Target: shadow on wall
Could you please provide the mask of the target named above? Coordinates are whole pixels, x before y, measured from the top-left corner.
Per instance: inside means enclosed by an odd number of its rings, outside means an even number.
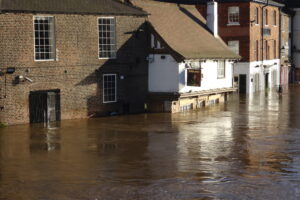
[[[126,38],[130,35],[128,40],[124,42],[122,46],[117,48],[117,59],[109,59],[94,72],[78,83],[76,86],[82,86],[86,85],[97,84],[96,95],[88,97],[87,102],[88,113],[86,114],[90,117],[95,117],[109,115],[126,114],[144,112],[144,106],[148,89],[148,62],[146,59],[148,55],[149,45],[149,38],[146,24],[145,23],[134,31],[130,32],[123,32]],[[117,84],[117,101],[112,103],[103,103],[103,74],[115,74]]]

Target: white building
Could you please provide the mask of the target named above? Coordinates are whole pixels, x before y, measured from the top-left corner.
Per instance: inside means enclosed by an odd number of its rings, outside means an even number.
[[[210,13],[206,27],[206,21],[200,14],[194,6],[182,6],[177,4],[156,2],[149,0],[137,0],[133,2],[138,6],[142,8],[150,14],[148,19],[151,36],[151,52],[148,57],[149,63],[149,106],[151,111],[158,111],[177,112],[191,109],[195,109],[207,105],[212,104],[226,100],[227,93],[235,90],[233,87],[233,64],[235,60],[239,59],[239,56],[232,52],[218,36],[217,28],[217,12],[215,11],[216,5],[215,3],[211,5]],[[213,33],[207,30],[207,25]]]
[[[235,64],[234,65],[234,74],[235,80],[239,79],[239,89],[241,93],[251,93],[260,91],[271,88],[275,88],[279,85],[280,75],[280,59],[275,59],[271,60],[258,61],[248,62],[239,62]]]

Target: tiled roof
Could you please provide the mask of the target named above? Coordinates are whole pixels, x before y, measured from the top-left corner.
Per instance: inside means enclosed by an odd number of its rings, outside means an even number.
[[[185,4],[202,4],[212,0],[159,0],[157,1],[168,2],[173,2]],[[251,2],[249,1],[260,3],[266,4],[267,0],[216,0],[214,1],[222,3],[231,2]],[[279,7],[283,7],[284,5],[280,3],[273,0],[269,0],[269,5],[277,6]],[[293,0],[291,1],[295,1],[297,0]]]
[[[53,13],[62,13],[95,14],[102,14],[123,15],[146,15],[146,13],[140,9],[134,7],[129,5],[124,4],[117,0],[0,0],[0,12],[30,12]]]
[[[206,25],[206,21],[197,10],[194,6],[187,5],[179,6],[173,3],[163,3],[150,0],[133,0],[134,4],[142,8],[149,13],[149,22],[157,33],[172,50],[179,54],[185,59],[201,59],[205,58],[214,59],[238,59],[240,57],[231,51],[223,41],[214,37],[207,29]]]

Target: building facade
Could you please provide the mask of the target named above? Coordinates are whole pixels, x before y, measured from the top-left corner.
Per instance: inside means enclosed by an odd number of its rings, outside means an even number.
[[[149,30],[151,34],[150,52],[148,57],[149,65],[149,78],[148,82],[149,98],[149,110],[155,112],[170,112],[174,113],[188,110],[197,109],[201,107],[225,101],[228,93],[235,91],[233,87],[233,62],[241,58],[229,49],[217,36],[217,14],[215,11],[216,3],[211,4],[211,16],[207,21],[208,25],[214,33],[209,32],[206,28],[206,22],[194,6],[184,5],[178,5],[173,3],[157,2],[150,0],[137,0],[133,2],[138,6],[142,8],[150,14],[148,20]]]
[[[292,22],[292,57],[294,73],[294,77],[293,77],[295,82],[299,82],[300,80],[300,39],[299,41],[300,33],[300,3],[299,1],[295,1],[289,0],[287,2],[288,8],[292,10],[293,11]]]
[[[219,24],[219,35],[228,45],[233,51],[241,55],[242,59],[234,65],[234,82],[240,93],[249,93],[272,88],[279,85],[280,81],[280,54],[279,49],[280,37],[280,10],[281,4],[271,1],[267,4],[263,1],[250,1],[252,0],[242,1],[220,0],[218,8]],[[207,15],[207,1],[200,1],[200,4],[196,6],[203,16]]]
[[[42,4],[35,0],[20,1],[16,3],[7,0],[1,0],[0,5],[0,21],[1,25],[0,44],[0,121],[10,124],[53,121],[64,119],[84,118],[105,115],[138,112],[144,111],[144,105],[146,101],[147,87],[147,50],[144,45],[148,39],[144,30],[144,24],[147,14],[141,10],[117,1],[103,0],[91,0],[87,3],[79,0],[65,1],[51,0]]]
[[[280,30],[280,49],[281,69],[280,84],[282,87],[282,89],[288,89],[288,85],[292,80],[293,79],[291,71],[292,63],[292,34],[292,16],[291,12],[287,9],[282,9],[280,16],[281,29]]]

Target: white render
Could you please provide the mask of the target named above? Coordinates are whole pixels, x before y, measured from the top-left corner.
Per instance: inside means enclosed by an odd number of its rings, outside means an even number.
[[[232,62],[226,61],[225,70],[225,78],[217,78],[217,62],[212,60],[201,61],[201,72],[202,76],[201,81],[201,87],[193,86],[187,86],[187,69],[192,65],[199,65],[199,60],[186,60],[185,62],[177,63],[171,55],[152,54],[148,56],[149,64],[149,92],[169,92],[180,93],[195,92],[216,89],[229,88],[233,88],[233,66]]]
[[[150,92],[178,92],[179,88],[178,64],[173,58],[173,57],[169,55],[165,55],[155,54],[156,55],[151,55],[148,57],[149,63],[149,70],[148,87]],[[162,59],[162,56],[165,56],[165,59]]]
[[[296,12],[294,17],[293,24],[293,35],[294,39],[293,42],[293,46],[297,49],[295,50],[300,50],[300,39],[299,41],[300,35],[300,9],[298,8],[293,10]],[[300,68],[300,52],[294,51],[294,63],[296,68]]]
[[[272,60],[268,60],[252,62],[239,62],[234,64],[234,76],[238,76],[242,74],[244,74],[247,76],[246,83],[247,84],[246,89],[246,93],[251,93],[259,91],[264,90],[266,85],[265,80],[265,74],[269,73],[269,77],[268,82],[269,88],[274,88],[279,85],[280,77],[280,60],[278,59],[274,59]],[[259,76],[258,86],[254,85],[256,84],[255,79],[255,75]]]

